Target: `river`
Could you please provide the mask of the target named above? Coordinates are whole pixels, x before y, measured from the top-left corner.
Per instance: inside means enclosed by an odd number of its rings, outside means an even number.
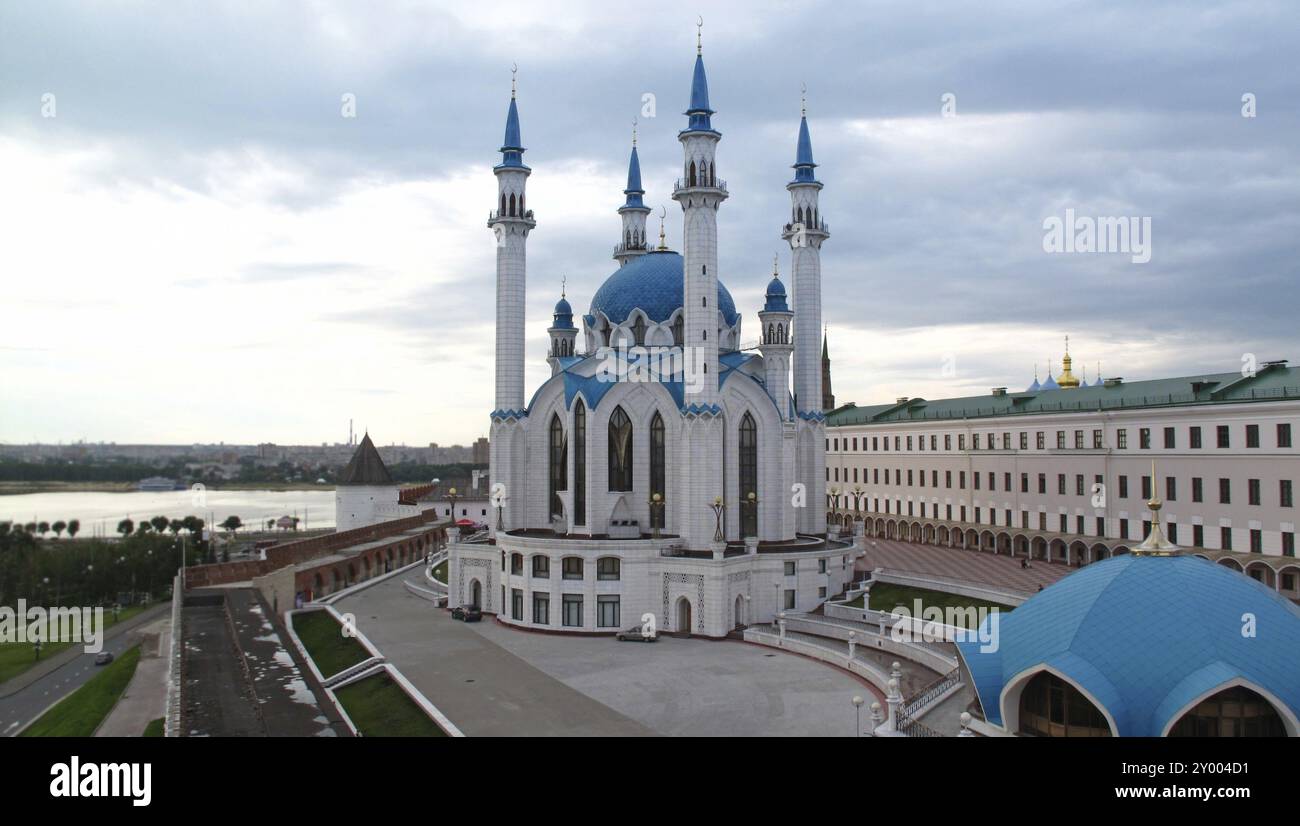
[[[266,520],[287,515],[299,517],[302,530],[334,527],[334,492],[329,490],[272,491],[264,490],[208,490],[197,492],[187,489],[167,492],[57,492],[0,496],[0,521],[12,521],[20,523],[78,519],[81,524],[80,536],[115,536],[118,521],[128,517],[136,521],[161,515],[170,518],[181,518],[191,515],[204,519],[207,525],[218,525],[231,515],[238,515],[245,526],[265,525]]]

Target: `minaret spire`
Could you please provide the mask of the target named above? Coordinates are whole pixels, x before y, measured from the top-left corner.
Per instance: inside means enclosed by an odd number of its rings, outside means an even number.
[[[621,218],[622,228],[622,236],[618,245],[616,245],[613,257],[623,266],[647,251],[646,220],[650,210],[643,202],[644,191],[641,181],[641,175],[637,145],[637,122],[634,117],[633,123],[632,146],[629,159],[627,182],[625,190],[625,203],[617,210]]]

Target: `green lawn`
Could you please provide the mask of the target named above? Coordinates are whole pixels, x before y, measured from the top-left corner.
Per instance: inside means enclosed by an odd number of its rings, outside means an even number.
[[[913,610],[915,600],[920,599],[924,608],[935,606],[941,609],[970,607],[990,609],[995,608],[1002,612],[1013,611],[1012,607],[970,597],[931,590],[909,587],[882,582],[873,585],[870,591],[870,604],[873,609],[883,611],[892,611],[897,605],[905,606],[909,612]],[[864,599],[860,596],[848,604],[852,607],[862,608]]]
[[[90,737],[116,704],[133,677],[139,658],[138,644],[118,657],[89,681],[44,714],[21,734],[25,737]]]
[[[344,636],[342,626],[327,611],[313,611],[293,615],[293,628],[322,675],[327,679],[351,666],[366,660],[370,655],[361,643],[354,638]]]
[[[445,560],[435,565],[432,571],[433,578],[445,584],[447,580],[447,571],[448,561]]]
[[[142,735],[144,737],[165,737],[165,718],[158,718],[151,721],[146,727]]]
[[[33,644],[12,642],[0,644],[0,684],[25,671],[36,663]],[[119,622],[126,621],[150,606],[137,606],[123,608],[117,620],[114,620],[111,610],[104,609],[104,630]],[[60,642],[44,644],[41,651],[42,661],[72,645],[81,645],[81,643]],[[32,630],[28,628],[29,636]]]
[[[358,730],[366,737],[440,737],[447,736],[406,692],[384,672],[337,689],[336,696]]]

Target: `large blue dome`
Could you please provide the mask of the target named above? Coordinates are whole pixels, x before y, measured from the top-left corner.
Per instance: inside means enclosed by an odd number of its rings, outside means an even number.
[[[596,292],[591,303],[590,315],[594,316],[600,311],[615,325],[625,322],[633,309],[640,309],[654,322],[666,322],[683,304],[683,278],[684,264],[682,256],[674,251],[653,251],[635,258],[612,274]],[[725,286],[719,281],[717,305],[728,325],[734,325],[738,318],[733,298]]]
[[[1012,612],[1001,615],[998,650],[982,653],[978,641],[957,644],[972,674],[986,719],[1003,726],[1001,696],[1007,684],[1044,666],[1068,678],[1100,704],[1121,736],[1161,736],[1192,702],[1239,679],[1286,705],[1293,721],[1300,710],[1300,609],[1252,578],[1201,558],[1185,555],[1166,557],[1127,554],[1087,566],[1040,592]],[[1253,635],[1243,634],[1247,615],[1253,618]]]

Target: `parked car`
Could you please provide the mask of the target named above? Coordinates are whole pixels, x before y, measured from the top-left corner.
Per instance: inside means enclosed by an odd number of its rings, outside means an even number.
[[[97,666],[107,665],[113,661],[114,655],[110,652],[106,651],[102,651],[95,657],[94,664]]]
[[[616,636],[619,641],[653,642],[657,641],[657,634],[652,632],[649,634],[644,634],[642,626],[638,625],[619,632]]]
[[[463,531],[471,533],[485,530],[487,527],[485,523],[481,523],[467,518],[463,518],[456,521],[455,525]]]
[[[452,618],[466,622],[479,622],[482,618],[482,614],[481,610],[478,606],[471,605],[467,606],[458,606],[452,610]]]

